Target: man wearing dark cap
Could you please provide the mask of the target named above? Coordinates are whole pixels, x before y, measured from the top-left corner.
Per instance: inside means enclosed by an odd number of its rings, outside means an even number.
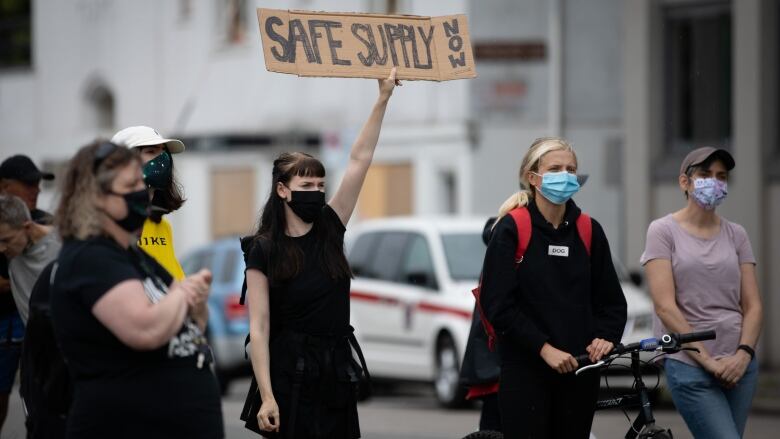
[[[0,253],[0,430],[5,419],[8,405],[8,399],[18,366],[21,344],[24,334],[24,327],[16,307],[11,291],[8,269],[8,259]],[[40,171],[29,157],[22,155],[14,155],[3,161],[0,165],[0,194],[16,196],[23,200],[30,212],[30,216],[34,222],[47,225],[52,223],[53,215],[37,208],[37,199],[40,192],[40,180],[54,180],[53,174]]]
[[[15,155],[3,161],[0,165],[0,193],[16,196],[22,199],[25,203],[30,211],[33,221],[42,224],[50,224],[53,218],[51,214],[37,208],[37,199],[40,192],[40,180],[54,180],[53,174],[40,171],[29,157],[22,155]]]

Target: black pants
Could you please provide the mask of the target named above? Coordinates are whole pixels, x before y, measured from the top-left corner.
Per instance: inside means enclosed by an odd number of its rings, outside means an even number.
[[[479,431],[501,431],[501,419],[498,398],[498,394],[492,393],[481,398],[483,403],[481,411],[479,426]]]
[[[526,361],[502,365],[499,395],[499,401],[502,427],[505,439],[546,438],[588,439],[593,419],[600,381],[597,373],[586,373],[578,377],[572,373],[561,375],[554,371],[540,358]]]

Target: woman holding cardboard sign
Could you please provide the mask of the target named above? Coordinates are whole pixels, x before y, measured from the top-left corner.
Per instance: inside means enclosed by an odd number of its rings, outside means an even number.
[[[321,162],[305,153],[283,153],[274,161],[271,193],[263,211],[247,259],[246,277],[250,319],[250,352],[254,377],[242,416],[248,428],[270,438],[333,438],[346,439],[360,437],[356,400],[358,387],[365,367],[349,323],[349,291],[352,274],[343,251],[345,226],[351,217],[373,156],[388,101],[397,83],[395,67],[386,80],[379,80],[379,97],[352,149],[342,182],[329,203],[325,203],[325,170]],[[352,348],[358,352],[363,368],[352,356]]]

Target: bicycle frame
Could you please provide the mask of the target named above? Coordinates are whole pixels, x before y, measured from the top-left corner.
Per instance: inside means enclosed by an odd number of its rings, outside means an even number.
[[[698,350],[694,348],[686,348],[681,345],[702,340],[714,339],[716,336],[714,330],[694,333],[682,334],[665,334],[659,339],[651,338],[627,345],[618,345],[607,355],[608,359],[578,369],[577,374],[588,370],[599,369],[611,363],[612,359],[624,354],[631,353],[631,369],[634,379],[634,391],[630,394],[606,400],[599,400],[596,405],[596,410],[619,408],[623,409],[638,408],[639,413],[624,437],[628,439],[661,438],[672,438],[672,431],[656,426],[648,389],[643,380],[641,367],[640,352],[647,352],[660,351],[666,353],[674,353],[683,350]],[[589,361],[588,355],[584,354],[576,357],[576,361],[581,364]]]
[[[635,389],[634,393],[609,399],[599,400],[596,405],[596,410],[617,409],[631,409],[640,408],[639,413],[624,437],[627,439],[636,439],[642,431],[643,437],[653,437],[654,432],[663,431],[667,432],[671,439],[671,431],[661,429],[656,426],[648,391],[647,387],[644,383],[642,376],[639,352],[631,352],[631,369],[634,377]],[[648,432],[653,435],[647,436]]]

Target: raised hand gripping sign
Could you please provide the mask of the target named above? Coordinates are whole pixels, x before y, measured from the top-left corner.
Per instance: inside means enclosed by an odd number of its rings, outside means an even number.
[[[467,17],[463,15],[431,17],[396,15],[294,11],[258,8],[257,12],[266,67],[270,71],[304,76],[385,78],[392,67],[396,66],[398,79],[442,81],[477,77],[469,35]]]

